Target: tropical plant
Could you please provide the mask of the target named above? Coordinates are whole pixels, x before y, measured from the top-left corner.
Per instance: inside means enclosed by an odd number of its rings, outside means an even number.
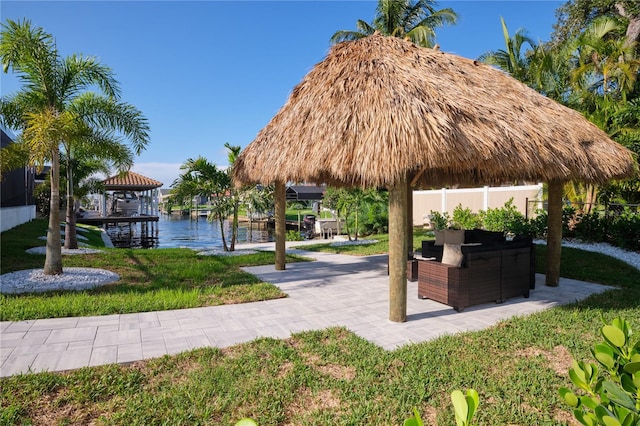
[[[479,60],[498,67],[520,81],[527,82],[529,70],[529,60],[522,50],[525,43],[529,45],[532,50],[536,50],[537,46],[533,39],[529,37],[524,29],[519,29],[513,36],[510,36],[505,22],[503,18],[501,18],[502,27],[505,44],[505,49],[488,52],[480,56]]]
[[[229,250],[234,252],[235,248],[235,244],[237,240],[239,208],[241,203],[241,198],[240,191],[230,182],[228,193],[229,200],[231,204],[232,224],[231,240]],[[231,176],[232,169],[241,151],[241,147],[230,145],[228,142],[224,144],[228,151],[228,166],[227,173]]]
[[[640,3],[635,0],[570,0],[556,10],[557,22],[554,26],[554,33],[552,36],[552,41],[554,45],[559,45],[573,39],[592,23],[596,19],[603,16],[613,17],[621,20],[626,23],[626,31],[625,36],[629,42],[640,42]]]
[[[365,190],[358,188],[338,188],[328,187],[323,198],[323,203],[331,210],[336,212],[336,220],[345,219],[346,230],[349,241],[353,239],[357,241],[359,236],[363,231],[361,220],[363,214],[368,213],[373,204],[377,204],[384,203],[386,209],[387,197],[385,192],[380,192],[374,189]],[[373,208],[372,214],[379,213],[381,217],[377,218],[365,217],[365,223],[369,222],[372,228],[383,229],[385,225],[381,221],[383,216],[381,210]]]
[[[481,223],[480,218],[477,214],[472,212],[470,208],[463,208],[460,203],[453,211],[452,222],[454,228],[459,229],[474,229],[479,227]]]
[[[248,233],[249,231],[248,240],[251,241],[252,223],[255,217],[258,216],[262,218],[268,217],[273,214],[275,209],[274,190],[274,185],[257,185],[251,186],[243,187],[240,193],[240,201],[246,210],[247,218],[249,222]]]
[[[454,411],[455,420],[457,426],[473,426],[473,419],[479,405],[479,394],[473,389],[468,389],[465,394],[459,390],[454,390],[450,396]],[[414,412],[413,416],[405,420],[404,426],[425,426],[418,411],[415,407],[413,411]]]
[[[436,37],[435,30],[442,26],[455,24],[458,15],[450,8],[436,10],[437,4],[434,0],[378,0],[374,19],[370,24],[360,19],[356,23],[357,30],[339,30],[331,37],[331,42],[335,43],[348,40],[355,40],[369,36],[377,32],[387,36],[407,38],[417,45],[425,47],[433,47]]]
[[[579,90],[586,91],[602,96],[612,96],[626,101],[628,93],[633,92],[640,65],[640,60],[636,57],[635,43],[630,43],[622,34],[625,28],[618,20],[608,17],[602,17],[593,21],[589,27],[577,37],[576,42],[577,66],[572,74],[572,80]]]
[[[33,28],[29,20],[17,21],[8,20],[1,28],[0,53],[4,72],[13,71],[24,85],[22,90],[0,101],[0,116],[3,124],[10,128],[22,130],[18,140],[22,146],[19,150],[28,164],[43,166],[46,162],[51,161],[50,177],[51,195],[44,273],[48,275],[62,274],[61,238],[59,230],[60,216],[60,145],[71,159],[71,145],[81,140],[94,142],[99,146],[104,142],[113,143],[117,138],[114,132],[119,131],[131,138],[137,152],[144,148],[148,139],[148,127],[145,118],[132,106],[118,102],[119,88],[111,70],[92,57],[72,55],[62,59],[58,53],[53,37],[41,28]],[[68,174],[67,179],[70,183],[67,193],[73,199],[73,177]],[[75,235],[73,218],[67,230],[67,237]],[[93,87],[99,88],[102,95],[87,93]],[[3,162],[2,167],[11,167],[16,165]],[[67,167],[71,174],[73,167]]]
[[[569,371],[570,380],[579,390],[578,394],[565,387],[560,388],[559,392],[562,399],[572,408],[575,418],[582,424],[588,426],[602,425],[611,426],[636,425],[640,424],[640,340],[632,345],[631,340],[632,331],[627,321],[617,317],[609,324],[604,324],[600,331],[604,341],[593,346],[592,353],[603,371],[599,371],[598,365],[582,361],[573,361],[573,366]]]
[[[232,250],[227,243],[225,225],[225,220],[233,213],[233,201],[229,195],[232,185],[231,177],[228,171],[219,169],[216,165],[201,156],[195,159],[189,159],[181,165],[180,169],[185,171],[171,184],[173,192],[178,199],[191,199],[194,197],[208,197],[210,204],[210,212],[206,219],[210,221],[218,221],[220,227],[224,252]]]

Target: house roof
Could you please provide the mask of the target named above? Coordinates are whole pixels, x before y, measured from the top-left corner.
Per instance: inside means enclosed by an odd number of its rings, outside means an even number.
[[[286,200],[322,200],[325,190],[324,188],[313,185],[293,185],[286,188]]]
[[[122,175],[116,175],[103,180],[104,185],[106,190],[147,190],[161,187],[163,183],[158,181],[130,171]]]

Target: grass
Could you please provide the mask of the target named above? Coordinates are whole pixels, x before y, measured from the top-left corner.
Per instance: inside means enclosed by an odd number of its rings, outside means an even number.
[[[379,234],[371,236],[359,236],[358,240],[376,240],[376,243],[361,245],[338,245],[334,246],[324,243],[308,245],[304,246],[304,250],[328,252],[338,254],[342,254],[363,256],[388,253],[388,234]],[[413,244],[414,250],[421,250],[421,244],[424,239],[433,239],[433,235],[421,227],[414,228]]]
[[[567,372],[573,358],[592,361],[589,350],[597,340],[602,316],[608,321],[617,316],[626,318],[637,332],[640,327],[640,285],[638,270],[604,255],[573,249],[563,249],[562,276],[598,282],[619,287],[574,304],[504,321],[487,330],[457,334],[391,351],[385,351],[343,328],[303,332],[284,340],[263,338],[226,349],[207,348],[127,365],[111,365],[59,373],[44,373],[15,376],[0,380],[0,425],[27,424],[108,424],[119,425],[152,424],[231,424],[243,417],[252,417],[262,425],[289,424],[351,424],[400,425],[416,406],[427,424],[452,425],[454,421],[448,394],[453,390],[472,387],[479,392],[481,400],[477,419],[478,425],[561,425],[576,424],[570,411],[560,400],[557,388],[570,385]],[[538,265],[543,264],[546,247],[538,246]]]
[[[104,253],[97,254],[63,256],[63,267],[87,267],[104,269],[117,273],[121,278],[117,283],[82,292],[50,292],[42,294],[0,295],[0,319],[4,321],[75,316],[84,316],[139,312],[250,302],[285,297],[277,287],[260,281],[256,277],[241,270],[242,266],[273,264],[275,260],[274,252],[260,252],[255,254],[239,256],[200,256],[190,249],[164,249],[152,250],[130,249],[103,249]],[[3,274],[17,270],[43,268],[45,256],[24,254],[26,249],[45,242],[36,238],[45,233],[46,223],[40,219],[2,233],[1,269]],[[288,256],[287,262],[304,260],[296,256]]]

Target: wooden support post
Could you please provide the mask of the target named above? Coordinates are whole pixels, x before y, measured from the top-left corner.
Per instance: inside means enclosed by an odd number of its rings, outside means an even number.
[[[285,191],[285,186],[284,182],[275,182],[275,233],[276,240],[275,249],[276,247],[275,256],[275,270],[286,270],[286,214]]]
[[[390,297],[389,320],[397,322],[406,322],[407,300],[407,267],[408,247],[406,234],[407,230],[407,193],[408,185],[406,178],[390,186],[389,191],[389,299]]]
[[[561,257],[562,227],[562,206],[563,184],[561,181],[550,181],[548,184],[548,211],[547,234],[547,248],[545,274],[546,272],[545,285],[555,287],[559,285]]]
[[[406,233],[408,248],[408,252],[410,253],[414,251],[413,240],[413,190],[411,185],[411,181],[407,178],[407,205],[406,209],[407,217],[407,235]]]

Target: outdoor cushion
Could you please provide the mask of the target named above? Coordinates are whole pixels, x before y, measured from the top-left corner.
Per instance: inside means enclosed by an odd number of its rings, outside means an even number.
[[[445,237],[445,244],[462,245],[465,241],[465,231],[463,230],[448,229],[444,231]]]
[[[461,266],[463,259],[463,255],[461,249],[461,245],[457,244],[452,244],[444,243],[443,254],[441,263],[459,267]]]

